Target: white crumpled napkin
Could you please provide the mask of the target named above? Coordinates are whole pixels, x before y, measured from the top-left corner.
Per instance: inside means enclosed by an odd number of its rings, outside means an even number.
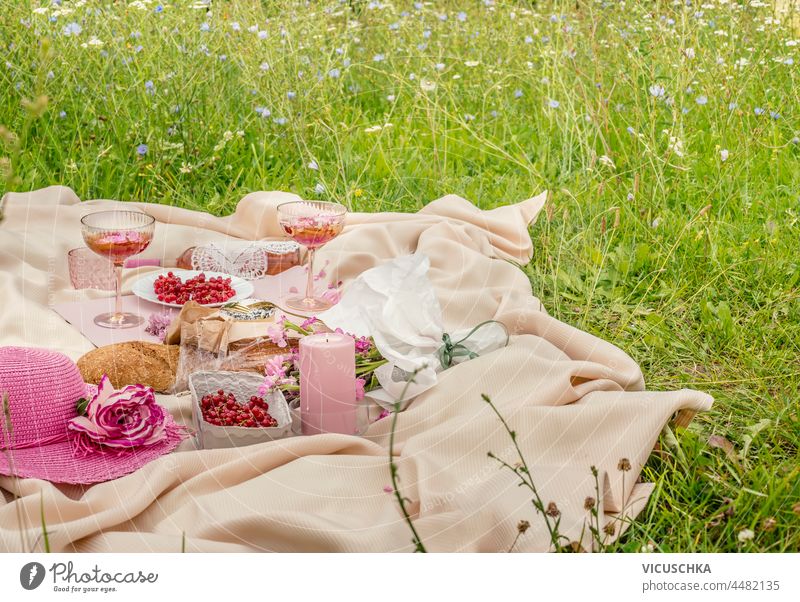
[[[364,272],[348,286],[337,305],[316,316],[331,329],[339,329],[358,336],[371,336],[378,350],[388,363],[374,372],[382,388],[366,394],[387,409],[392,409],[396,402],[402,401],[404,406],[414,397],[436,384],[438,372],[443,370],[440,354],[445,333],[440,305],[427,275],[430,265],[429,257],[420,253],[397,258]],[[508,341],[508,333],[502,324],[488,321],[475,330],[471,328],[449,333],[452,343],[461,342],[466,349],[460,349],[464,354],[453,357],[452,365],[469,359],[467,351],[477,356],[505,346]]]

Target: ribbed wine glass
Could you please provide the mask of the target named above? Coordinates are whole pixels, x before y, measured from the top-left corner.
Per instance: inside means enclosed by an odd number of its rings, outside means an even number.
[[[279,222],[285,233],[298,243],[306,247],[308,251],[308,275],[305,295],[287,299],[285,303],[289,308],[309,312],[322,311],[331,307],[332,303],[322,298],[314,297],[313,284],[313,261],[316,250],[340,234],[344,226],[344,220],[347,210],[345,206],[335,202],[315,201],[295,201],[281,204],[277,208]]]
[[[116,274],[116,292],[115,311],[98,315],[93,319],[97,325],[108,328],[130,328],[144,323],[144,317],[128,312],[121,312],[121,285],[123,264],[126,259],[141,252],[148,247],[153,237],[155,226],[155,219],[147,214],[136,211],[113,210],[93,213],[87,215],[81,219],[83,237],[88,247],[97,254],[107,258],[114,264]]]

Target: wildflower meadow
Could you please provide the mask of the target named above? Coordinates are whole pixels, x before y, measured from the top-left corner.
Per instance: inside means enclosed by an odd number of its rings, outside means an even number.
[[[790,1],[705,0],[625,1],[390,1],[7,0],[0,3],[0,177],[4,190],[29,190],[55,184],[70,186],[80,197],[159,202],[225,215],[246,192],[283,189],[308,198],[339,201],[354,211],[415,211],[444,194],[455,193],[486,209],[551,191],[545,210],[531,229],[535,259],[524,268],[548,313],[624,348],[642,367],[649,390],[696,388],[713,394],[716,405],[685,428],[665,430],[641,477],[656,485],[647,507],[612,549],[622,551],[795,551],[800,549],[800,156],[800,15]]]

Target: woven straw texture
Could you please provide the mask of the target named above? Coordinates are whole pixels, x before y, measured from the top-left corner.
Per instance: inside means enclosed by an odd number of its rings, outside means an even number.
[[[43,349],[19,347],[0,347],[0,397],[7,392],[10,421],[10,433],[6,411],[2,415],[2,447],[16,447],[67,433],[67,420],[76,416],[76,403],[80,398],[95,394],[95,387],[84,383],[76,365],[63,354]],[[180,443],[182,437],[171,432],[165,440],[157,444],[128,451],[123,454],[99,453],[85,457],[74,457],[72,443],[68,441],[18,449],[0,449],[0,474],[42,479],[56,483],[87,484],[109,481],[130,473],[162,455],[171,451]]]

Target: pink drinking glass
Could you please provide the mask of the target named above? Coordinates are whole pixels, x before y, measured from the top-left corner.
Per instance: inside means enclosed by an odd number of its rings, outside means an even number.
[[[68,262],[70,281],[74,289],[84,289],[89,288],[101,290],[115,290],[116,284],[114,266],[108,259],[95,253],[87,247],[74,248],[68,252]]]
[[[277,209],[279,222],[285,233],[298,243],[306,247],[308,251],[308,275],[305,296],[292,297],[286,300],[286,306],[292,309],[316,312],[330,308],[332,303],[324,299],[314,296],[313,285],[313,262],[315,251],[340,234],[343,229],[346,207],[338,203],[319,201],[295,201],[278,205]]]
[[[111,261],[116,271],[116,292],[115,311],[101,314],[95,317],[94,321],[97,325],[108,328],[130,328],[144,323],[144,317],[128,312],[121,312],[121,286],[123,264],[126,259],[141,252],[148,247],[153,237],[156,219],[144,213],[135,211],[113,210],[93,213],[87,215],[81,219],[83,238],[89,248],[97,254]]]

